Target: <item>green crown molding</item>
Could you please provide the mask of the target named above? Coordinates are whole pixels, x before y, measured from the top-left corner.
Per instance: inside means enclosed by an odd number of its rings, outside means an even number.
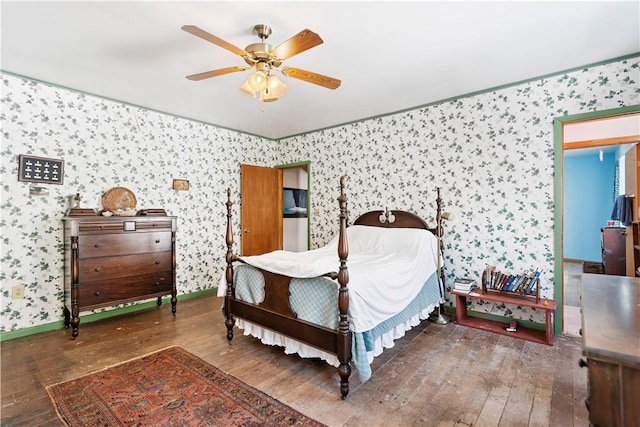
[[[270,141],[278,141],[340,127],[415,110],[424,108],[456,100],[458,100],[523,84],[568,73],[624,60],[640,57],[640,52],[631,54],[597,62],[586,65],[514,82],[435,101],[430,103],[419,105],[374,116],[366,117],[351,121],[281,137],[277,138],[271,138],[221,126],[216,124],[197,120],[121,101],[94,94],[44,81],[36,79],[6,70],[0,69],[0,73],[2,73],[44,84],[49,86],[61,88],[72,92],[79,93],[125,105],[179,118],[193,122],[209,125],[222,129],[263,139]]]
[[[275,139],[231,128],[226,127],[213,123],[203,121],[158,110],[151,108],[107,97],[57,84],[37,79],[9,71],[0,69],[0,73],[3,74],[10,75],[17,78],[29,80],[41,84],[51,87],[63,89],[71,92],[85,95],[108,101],[125,106],[141,109],[148,111],[181,119],[195,123],[205,124],[204,125],[216,127],[216,128],[263,139],[270,141],[278,141]]]
[[[504,89],[535,81],[552,77],[607,64],[626,60],[638,57],[640,57],[640,52],[597,62],[586,65],[531,78],[523,80],[505,84],[498,86],[443,99],[426,104],[386,113],[380,115],[363,118],[306,132],[278,138],[278,140],[286,139],[326,130],[363,122],[415,110],[454,101]]]

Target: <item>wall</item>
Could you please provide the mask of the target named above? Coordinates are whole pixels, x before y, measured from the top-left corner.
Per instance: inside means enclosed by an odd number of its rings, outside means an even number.
[[[601,243],[601,227],[606,226],[611,214],[614,203],[614,183],[616,156],[616,152],[609,152],[602,156],[604,161],[600,162],[597,151],[591,154],[575,156],[565,154],[564,169],[564,258],[569,259],[602,262]]]
[[[215,287],[224,265],[224,191],[229,185],[236,196],[239,192],[239,163],[270,165],[312,161],[312,212],[318,210],[312,222],[312,244],[315,248],[327,242],[337,230],[337,192],[339,175],[347,175],[350,218],[370,209],[400,208],[418,213],[433,224],[436,187],[441,187],[444,209],[455,212],[460,220],[444,224],[445,266],[448,289],[456,276],[478,277],[488,263],[517,271],[533,267],[542,268],[542,294],[553,297],[553,266],[554,222],[553,119],[559,116],[639,104],[639,60],[635,58],[563,74],[473,96],[273,142],[9,76],[2,74],[2,141],[1,196],[2,256],[0,260],[2,287],[2,332],[52,323],[62,320],[62,219],[68,194],[82,193],[84,206],[98,207],[101,193],[116,185],[128,186],[137,195],[139,207],[163,207],[180,218],[178,241],[178,285],[180,294]],[[65,185],[48,187],[52,194],[46,198],[28,198],[28,184],[16,181],[18,153],[65,159]],[[27,284],[27,299],[9,300],[10,287],[17,283]],[[171,191],[171,178],[190,179],[193,188],[188,192]],[[514,316],[539,321],[539,314],[517,309]],[[497,306],[492,313],[510,315],[510,309]],[[236,221],[239,215],[237,200],[234,209]],[[475,308],[489,311],[492,305]]]
[[[169,214],[178,216],[177,253],[177,285],[179,295],[209,289],[216,286],[222,274],[226,249],[224,238],[226,219],[226,187],[232,187],[238,193],[240,163],[271,165],[275,163],[273,142],[266,140],[61,89],[2,74],[2,130],[1,197],[2,255],[0,260],[2,289],[2,333],[61,321],[63,283],[62,218],[68,207],[67,195],[81,193],[81,207],[99,208],[102,193],[115,186],[125,186],[135,193],[139,208],[165,208]],[[29,184],[17,181],[18,154],[27,154],[65,160],[64,185],[45,185],[50,192],[49,197],[29,197]],[[10,289],[15,284],[26,284],[26,299],[10,300]],[[173,178],[189,179],[191,191],[176,191],[171,188]],[[236,198],[234,207],[236,220],[240,217]]]
[[[313,210],[319,208],[320,214],[313,219],[312,240],[314,246],[325,244],[337,230],[337,185],[339,175],[346,175],[350,218],[372,209],[403,209],[416,212],[433,224],[435,212],[435,188],[441,187],[444,210],[455,212],[460,220],[444,224],[444,267],[447,280],[447,295],[455,277],[479,277],[489,263],[518,273],[536,266],[542,270],[542,296],[554,298],[554,144],[553,121],[556,117],[640,104],[640,93],[637,88],[640,80],[638,57],[540,79],[490,92],[444,102],[439,104],[281,140],[279,146],[282,163],[310,159],[312,167]],[[480,302],[472,308],[497,314],[538,321],[542,320],[541,314],[527,309],[519,309]]]

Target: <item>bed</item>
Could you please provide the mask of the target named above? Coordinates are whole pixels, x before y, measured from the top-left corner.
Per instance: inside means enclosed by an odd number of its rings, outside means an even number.
[[[340,177],[339,232],[325,247],[300,253],[277,251],[257,256],[242,257],[234,255],[230,189],[227,190],[226,269],[217,294],[224,298],[223,309],[228,342],[232,343],[235,325],[266,344],[282,346],[287,354],[296,353],[300,356],[319,358],[336,367],[339,375],[341,396],[344,400],[349,392],[349,379],[353,365],[364,383],[371,375],[370,363],[385,349],[393,346],[393,341],[428,317],[441,301],[439,276],[437,228],[431,228],[418,215],[404,211],[370,211],[360,216],[348,227],[345,179]],[[440,199],[438,195],[436,219],[440,219]]]

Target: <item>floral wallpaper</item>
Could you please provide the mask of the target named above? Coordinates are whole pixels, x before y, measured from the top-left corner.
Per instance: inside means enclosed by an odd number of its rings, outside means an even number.
[[[554,299],[554,144],[553,119],[558,117],[640,104],[640,59],[634,58],[538,80],[523,84],[414,110],[320,131],[279,141],[279,154],[281,163],[310,160],[312,181],[311,196],[312,206],[321,210],[320,215],[312,218],[312,242],[316,246],[326,243],[334,234],[339,175],[346,175],[350,219],[372,209],[402,209],[416,212],[431,224],[435,224],[436,188],[440,188],[444,211],[455,213],[457,221],[445,222],[443,227],[444,259],[448,306],[454,303],[448,294],[456,277],[480,278],[487,265],[494,265],[500,270],[519,274],[526,270],[541,269],[541,296]],[[472,309],[498,315],[544,323],[543,312],[474,300]]]
[[[444,211],[454,212],[459,220],[444,223],[444,267],[449,289],[455,276],[478,278],[488,263],[515,272],[533,268],[542,269],[542,295],[552,299],[554,287],[554,171],[553,118],[640,104],[640,60],[636,58],[609,63],[417,109],[275,141],[269,140],[86,95],[2,73],[1,118],[2,134],[0,223],[2,250],[0,261],[2,333],[61,321],[63,276],[62,221],[71,194],[81,193],[81,207],[99,208],[102,193],[115,185],[132,189],[138,200],[138,208],[165,208],[169,214],[178,216],[178,287],[180,295],[215,287],[224,268],[225,189],[230,186],[238,199],[240,163],[270,166],[309,160],[311,179],[310,198],[314,215],[311,219],[312,247],[325,244],[337,230],[338,177],[346,175],[350,218],[372,209],[402,209],[416,212],[434,224],[436,188],[440,188]],[[29,184],[17,181],[18,154],[65,159],[64,185],[46,185],[50,196],[29,196]],[[541,314],[524,309],[479,303],[474,309],[541,322]],[[189,179],[191,191],[171,190],[173,178]],[[12,285],[26,284],[25,299],[10,299]],[[234,206],[236,223],[239,211],[237,201]]]
[[[179,295],[216,287],[222,273],[226,248],[224,238],[226,223],[226,187],[239,188],[240,163],[272,166],[275,162],[275,147],[271,141],[86,95],[7,75],[2,75],[2,107],[0,121],[2,128],[2,199],[0,207],[2,233],[1,278],[2,284],[1,331],[6,332],[62,320],[63,292],[63,217],[69,206],[68,195],[81,194],[81,207],[99,209],[103,193],[116,185],[127,187],[135,194],[138,208],[161,208],[178,217],[177,246],[177,285]],[[64,160],[64,185],[40,184],[50,192],[48,197],[29,196],[29,183],[17,181],[19,153]],[[11,287],[17,284],[25,284],[25,299],[11,300]],[[172,190],[173,178],[189,180],[191,189],[187,191]]]

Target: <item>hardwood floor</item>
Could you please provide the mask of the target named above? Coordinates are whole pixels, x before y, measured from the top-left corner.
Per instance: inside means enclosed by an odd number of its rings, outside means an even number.
[[[472,329],[452,323],[442,326],[425,321],[373,361],[373,378],[362,384],[355,373],[351,377],[351,391],[346,401],[340,399],[337,370],[323,362],[285,355],[280,348],[263,345],[237,330],[232,346],[227,344],[220,300],[213,295],[179,302],[177,316],[173,317],[167,305],[113,318],[80,325],[80,335],[74,342],[70,338],[70,330],[59,330],[7,341],[1,344],[2,367],[1,426],[51,426],[60,424],[44,388],[47,385],[70,379],[173,345],[177,345],[311,417],[331,426],[588,426],[585,404],[587,372],[577,364],[581,354],[581,341],[577,338],[560,336],[553,347]]]

